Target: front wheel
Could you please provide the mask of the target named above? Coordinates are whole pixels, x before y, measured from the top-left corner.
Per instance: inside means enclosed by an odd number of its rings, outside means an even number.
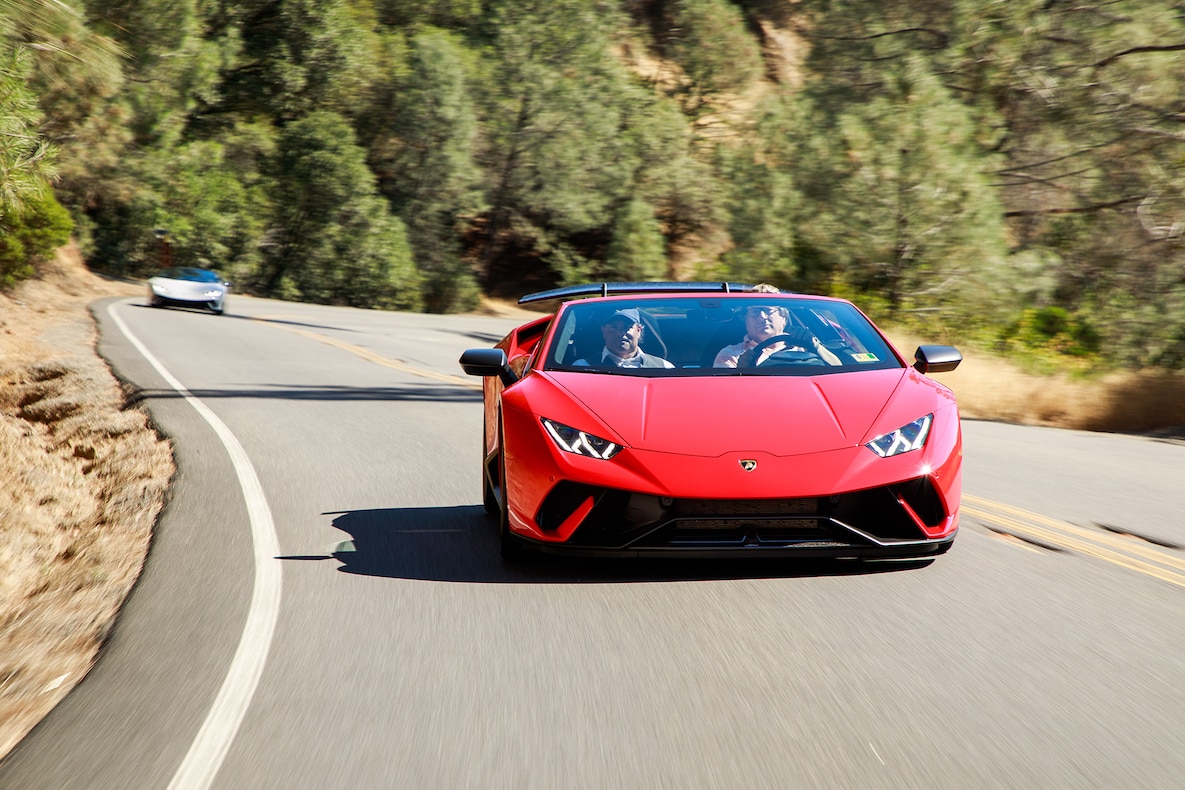
[[[485,445],[486,427],[483,421],[482,444],[481,458],[482,456],[481,483],[483,498],[483,506],[486,513],[491,516],[499,516],[500,506],[498,500],[498,493],[491,482],[490,467],[490,462],[485,456],[486,447]]]
[[[519,539],[514,536],[509,527],[509,517],[508,494],[504,448],[500,435],[498,463],[498,473],[499,491],[501,495],[498,505],[498,526],[501,556],[504,562],[511,563],[521,562],[525,552],[523,544]]]
[[[483,506],[486,513],[491,516],[498,516],[500,513],[500,507],[497,494],[490,482],[488,472],[483,468],[482,473]]]

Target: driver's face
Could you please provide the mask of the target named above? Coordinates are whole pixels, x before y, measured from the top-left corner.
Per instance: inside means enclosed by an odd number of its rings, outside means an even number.
[[[779,309],[772,307],[760,307],[754,306],[746,309],[745,318],[747,333],[752,340],[759,342],[784,332],[786,320]]]
[[[602,325],[602,334],[606,348],[614,355],[623,358],[630,357],[637,352],[638,346],[642,331],[642,325],[633,323],[627,319],[619,318],[608,322]]]

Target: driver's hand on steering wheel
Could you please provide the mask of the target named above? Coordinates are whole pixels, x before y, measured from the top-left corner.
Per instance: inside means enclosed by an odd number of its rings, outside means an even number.
[[[746,351],[738,357],[737,367],[752,367],[761,365],[765,361],[765,357],[757,358],[757,352],[772,356],[763,349],[771,349],[781,344],[781,350],[800,348],[830,366],[843,366],[843,362],[834,352],[829,349],[809,330],[800,326],[788,326],[785,331],[761,341],[753,348]]]
[[[800,347],[806,352],[816,352],[816,338],[810,331],[803,327],[797,326],[790,326],[776,337],[772,337],[764,342],[769,343],[776,338],[787,347]],[[752,367],[762,363],[755,356],[760,345],[742,353],[737,360],[737,367]],[[769,355],[772,350],[767,350],[760,353]],[[766,349],[772,349],[773,345],[767,345]]]
[[[791,338],[787,342],[787,346],[797,346],[806,351],[814,351],[816,339],[814,335],[806,328],[798,326],[787,326],[783,333]]]

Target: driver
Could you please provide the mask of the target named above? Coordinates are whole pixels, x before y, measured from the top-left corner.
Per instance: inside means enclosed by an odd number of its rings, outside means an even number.
[[[720,350],[713,363],[714,367],[754,366],[759,365],[774,353],[785,350],[795,350],[815,353],[828,365],[838,366],[842,364],[841,360],[827,348],[805,327],[790,324],[789,312],[785,307],[768,305],[753,305],[746,308],[744,313],[746,334],[739,343],[727,346]],[[755,361],[750,361],[752,354],[747,354],[763,341],[781,335],[787,335],[784,340],[766,346]],[[755,286],[754,291],[764,293],[778,292],[773,286]]]

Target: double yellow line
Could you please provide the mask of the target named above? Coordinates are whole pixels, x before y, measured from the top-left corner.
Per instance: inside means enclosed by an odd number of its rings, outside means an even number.
[[[964,494],[961,507],[962,513],[979,521],[989,530],[1046,548],[1075,551],[1154,578],[1185,588],[1185,557],[1175,554],[1167,547],[1161,547],[1137,536],[1088,529],[997,502]]]

